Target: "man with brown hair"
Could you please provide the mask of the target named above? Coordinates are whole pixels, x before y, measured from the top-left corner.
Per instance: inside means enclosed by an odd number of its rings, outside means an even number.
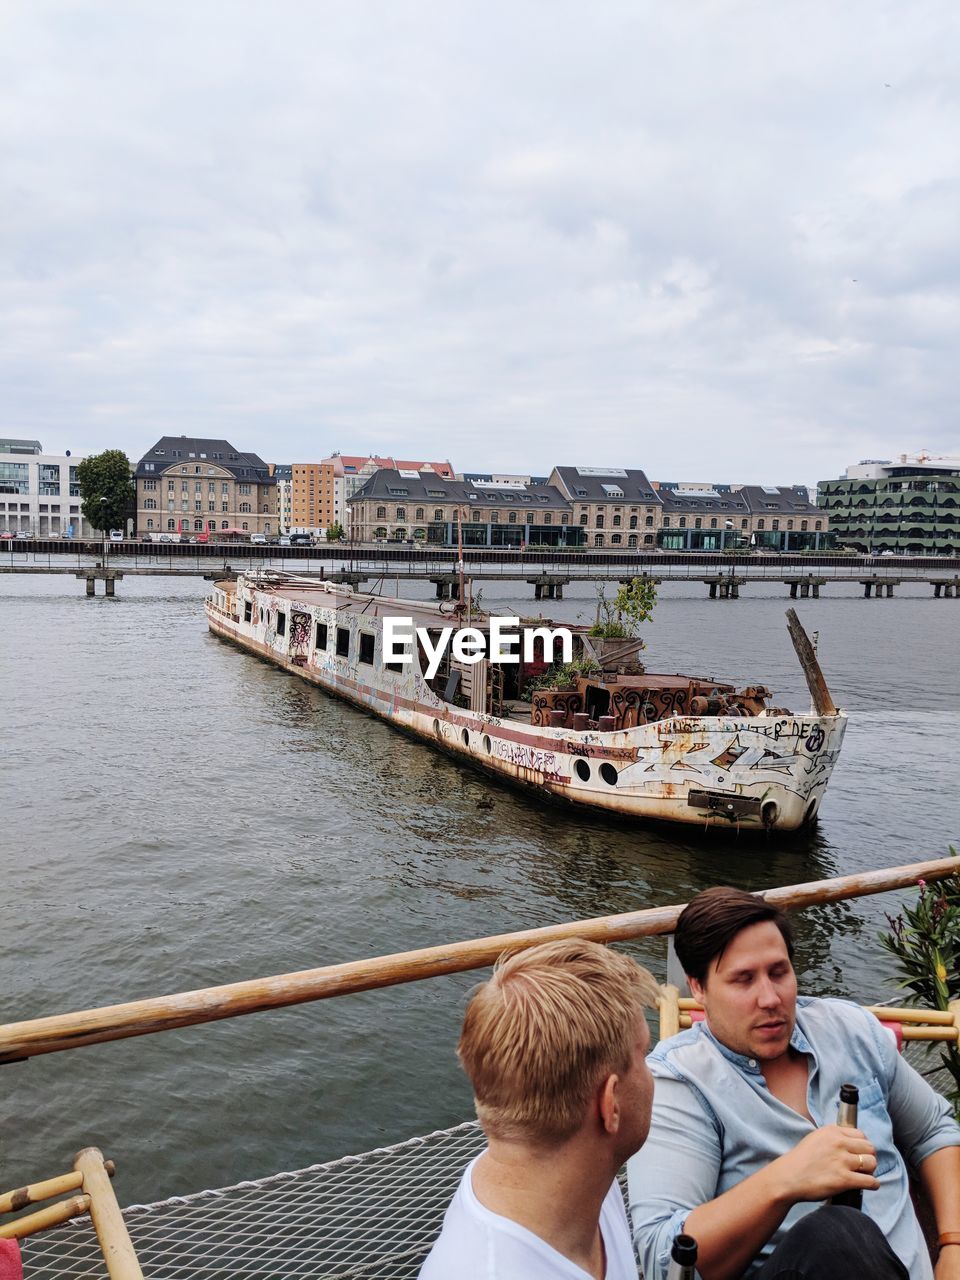
[[[698,1270],[703,1280],[841,1279],[859,1273],[870,1280],[931,1280],[935,1272],[910,1200],[907,1162],[916,1168],[931,1200],[942,1242],[935,1280],[960,1280],[960,1133],[947,1104],[899,1055],[891,1036],[872,1015],[845,1000],[798,998],[791,927],[782,913],[756,896],[726,887],[698,894],[679,916],[674,945],[694,996],[704,1005],[705,1021],[659,1044],[649,1060],[657,1091],[649,1142],[629,1164],[630,1207],[645,1280],[663,1279],[671,1240],[681,1229],[699,1241]],[[858,1128],[840,1127],[836,1122],[840,1086],[845,1082],[859,1088]],[[862,1194],[862,1209],[828,1203],[838,1192]]]
[[[616,1171],[645,1141],[650,1121],[652,1082],[645,1059],[650,1040],[643,1009],[656,1005],[658,989],[652,977],[632,960],[591,942],[575,939],[546,944],[500,959],[490,980],[474,991],[467,1008],[457,1055],[473,1086],[477,1114],[488,1141],[487,1149],[467,1167],[445,1217],[443,1229],[420,1274],[422,1280],[637,1280],[638,1274]]]

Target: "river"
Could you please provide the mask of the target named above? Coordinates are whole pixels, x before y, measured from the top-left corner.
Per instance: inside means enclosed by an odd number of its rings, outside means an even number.
[[[814,833],[756,841],[637,829],[553,809],[504,788],[206,633],[200,580],[124,579],[115,600],[87,599],[73,578],[0,578],[0,674],[8,711],[0,777],[4,876],[2,1021],[9,1022],[524,927],[675,902],[719,881],[755,889],[938,856],[957,840],[958,601],[933,599],[929,587],[902,587],[894,599],[863,600],[856,585],[827,588],[822,599],[796,602],[806,627],[819,632],[819,654],[836,701],[851,714],[846,740]],[[2,1161],[6,1187],[66,1168],[76,1148],[95,1142],[117,1161],[120,1203],[141,1202],[290,1169],[408,1137],[466,1119],[472,1106],[454,1051],[465,994],[477,977],[466,975],[48,1056],[4,1067]],[[667,584],[646,635],[650,670],[685,670],[772,687],[776,703],[803,712],[810,702],[784,624],[784,587],[754,586],[738,601],[709,601],[701,584]],[[801,989],[873,999],[892,973],[876,934],[899,899],[891,895],[817,909],[799,919]],[[559,621],[592,616],[594,591],[585,584],[543,607]],[[503,612],[534,612],[530,597],[512,598],[485,589],[485,604]],[[633,950],[662,978],[664,945],[654,940]]]

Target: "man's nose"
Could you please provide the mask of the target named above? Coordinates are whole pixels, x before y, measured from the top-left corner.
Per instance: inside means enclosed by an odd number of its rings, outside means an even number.
[[[772,1007],[778,1005],[780,998],[776,986],[769,978],[761,979],[758,987],[757,996],[758,1003],[764,1007]]]

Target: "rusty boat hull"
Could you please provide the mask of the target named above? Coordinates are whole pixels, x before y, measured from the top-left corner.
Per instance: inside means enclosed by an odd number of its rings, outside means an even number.
[[[436,616],[443,611],[429,604],[366,596],[329,585],[260,583],[242,577],[236,582],[219,582],[205,604],[209,631],[489,774],[548,799],[628,819],[745,831],[794,831],[815,820],[843,740],[847,715],[792,714],[770,709],[758,715],[669,715],[653,722],[605,732],[538,725],[446,702],[425,679],[416,662],[401,673],[382,664],[378,622],[386,612],[413,608]],[[350,635],[339,655],[332,639],[321,648],[316,637],[339,630]],[[358,662],[361,632],[369,637],[366,662]],[[344,609],[344,601],[367,601],[363,609]]]

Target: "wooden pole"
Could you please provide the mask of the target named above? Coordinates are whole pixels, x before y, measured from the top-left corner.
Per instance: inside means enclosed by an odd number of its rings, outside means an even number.
[[[789,633],[801,664],[816,712],[822,716],[835,716],[838,710],[833,701],[811,643],[794,609],[790,607],[786,612]]]
[[[21,1239],[84,1214],[90,1209],[90,1196],[80,1195],[44,1208],[34,1213],[0,1226],[0,1238],[9,1239]]]
[[[143,1275],[105,1166],[102,1154],[96,1147],[87,1147],[76,1154],[73,1167],[82,1174],[84,1190],[90,1201],[90,1214],[111,1280],[143,1280]]]
[[[29,1205],[80,1189],[82,1185],[82,1175],[76,1172],[56,1177],[22,1187],[10,1192],[0,1195],[0,1214],[15,1212]]]
[[[72,1048],[228,1018],[245,1014],[492,966],[500,955],[555,940],[576,937],[607,943],[671,933],[685,903],[543,927],[186,992],[0,1026],[0,1064]],[[960,857],[951,857],[762,891],[758,896],[783,909],[788,910],[914,886],[918,880],[938,881],[960,872]]]

